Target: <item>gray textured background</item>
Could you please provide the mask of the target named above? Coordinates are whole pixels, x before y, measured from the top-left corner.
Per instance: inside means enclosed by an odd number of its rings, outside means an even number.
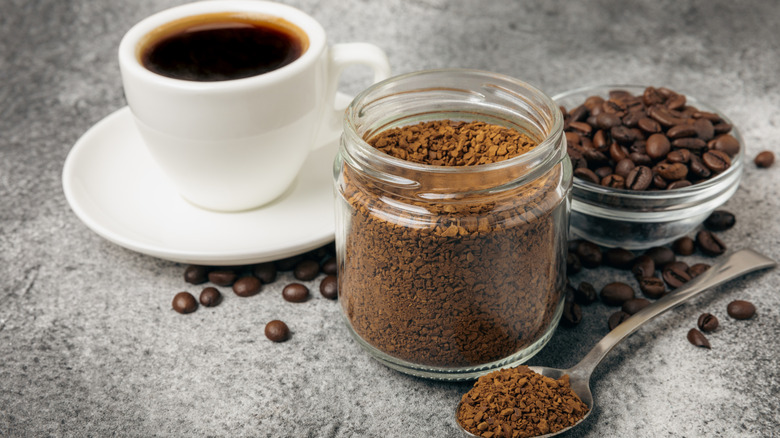
[[[184,288],[181,265],[137,254],[107,242],[86,228],[69,209],[60,186],[62,163],[75,141],[94,123],[125,104],[115,54],[121,36],[133,23],[156,11],[183,2],[173,0],[4,0],[0,5],[0,436],[208,435],[213,436],[453,436],[452,410],[468,384],[438,383],[400,375],[371,360],[350,338],[340,318],[338,304],[316,296],[306,304],[286,304],[279,294],[289,274],[257,296],[244,300],[227,291],[223,305],[182,317],[170,309],[172,294]],[[552,94],[574,87],[600,83],[634,83],[666,86],[697,97],[725,111],[743,132],[748,159],[764,148],[780,154],[780,35],[780,1],[698,1],[623,2],[386,0],[290,0],[322,22],[333,42],[368,41],[385,48],[396,73],[439,67],[474,67],[516,76]],[[584,427],[569,436],[777,436],[780,425],[780,350],[780,278],[777,271],[754,275],[716,289],[656,320],[613,351],[593,378],[598,407]],[[780,260],[779,166],[763,171],[748,163],[741,188],[725,207],[738,213],[737,226],[721,235],[732,248],[750,246]],[[573,364],[606,332],[605,319],[612,310],[600,304],[585,309],[585,320],[578,329],[559,329],[550,345],[531,362],[565,367]],[[702,310],[717,314],[722,328],[710,336],[712,351],[693,348],[684,337]],[[758,303],[759,315],[753,321],[737,322],[725,317],[725,304],[738,297]],[[262,336],[263,325],[271,318],[285,319],[293,329],[292,341],[273,345]],[[588,279],[598,286],[623,274],[605,268],[576,277],[575,282]],[[364,71],[351,71],[342,82],[352,94],[366,86]]]

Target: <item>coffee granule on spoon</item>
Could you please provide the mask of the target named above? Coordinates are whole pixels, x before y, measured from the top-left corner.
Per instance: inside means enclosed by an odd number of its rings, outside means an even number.
[[[574,392],[571,388],[567,374],[556,380],[536,373],[526,366],[519,366],[515,368],[494,371],[479,378],[472,389],[462,397],[457,413],[457,420],[464,429],[476,435],[487,438],[501,437],[514,438],[534,437],[559,431],[575,424],[588,413],[588,408]]]

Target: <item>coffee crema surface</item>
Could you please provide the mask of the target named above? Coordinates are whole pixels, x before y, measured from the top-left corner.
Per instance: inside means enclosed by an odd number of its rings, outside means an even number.
[[[264,74],[286,66],[302,56],[308,48],[309,42],[305,32],[292,23],[278,17],[232,13],[214,13],[188,17],[167,24],[151,32],[139,46],[139,58],[142,65],[154,73],[175,79],[204,82],[222,81],[246,78]]]

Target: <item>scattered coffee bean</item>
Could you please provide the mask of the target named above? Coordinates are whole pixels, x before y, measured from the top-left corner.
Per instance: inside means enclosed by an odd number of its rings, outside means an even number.
[[[756,314],[756,309],[754,305],[750,302],[742,300],[736,300],[729,303],[727,307],[727,311],[728,315],[735,319],[739,320],[743,320],[752,318]]]
[[[755,157],[754,162],[757,167],[762,168],[767,168],[773,165],[775,158],[774,153],[770,151],[766,150],[761,152]]]
[[[666,291],[664,283],[662,279],[652,276],[644,277],[639,279],[639,283],[640,289],[645,296],[652,299],[657,299],[665,295]]]
[[[282,295],[285,300],[289,302],[293,302],[297,303],[306,301],[309,297],[309,289],[305,285],[298,283],[291,283],[283,288]]]
[[[631,269],[635,257],[633,253],[623,248],[610,248],[603,253],[603,260],[606,265],[621,269]]]
[[[699,330],[693,328],[688,331],[687,337],[688,341],[695,346],[704,348],[711,349],[710,343],[707,339]]]
[[[338,266],[336,257],[329,257],[323,264],[321,268],[322,272],[328,275],[337,275]]]
[[[331,299],[336,299],[338,296],[338,279],[336,275],[329,274],[321,282],[319,288],[321,294],[324,298]]]
[[[721,239],[708,230],[700,230],[696,236],[696,242],[702,253],[711,256],[715,256],[723,254],[726,250],[726,246]]]
[[[670,288],[675,289],[681,286],[691,280],[691,277],[688,273],[688,268],[687,264],[680,262],[673,262],[664,267],[662,274],[663,279]]]
[[[219,286],[231,286],[236,280],[238,276],[236,272],[232,270],[218,269],[219,270],[214,270],[208,273],[208,279],[210,282]]]
[[[733,227],[736,221],[734,214],[724,210],[717,210],[712,212],[704,222],[705,227],[712,231],[723,231],[729,229]]]
[[[645,255],[649,256],[654,262],[655,267],[661,269],[667,264],[675,261],[676,259],[674,252],[670,248],[663,246],[659,246],[648,249],[645,253]]]
[[[270,340],[274,342],[283,342],[289,339],[290,333],[288,326],[282,321],[278,320],[272,320],[266,324],[264,331],[266,337]]]
[[[236,295],[243,297],[249,297],[254,295],[258,293],[262,288],[262,282],[257,278],[253,276],[248,276],[237,279],[233,284],[232,288]]]
[[[176,294],[173,299],[172,304],[173,309],[177,312],[183,314],[194,312],[197,308],[198,304],[196,300],[193,295],[188,292],[184,291]]]
[[[608,319],[608,327],[610,331],[615,329],[619,325],[626,320],[632,316],[621,310],[619,310],[610,315]]]
[[[276,280],[277,276],[277,270],[276,266],[274,262],[266,262],[254,266],[253,271],[253,275],[259,279],[263,284],[268,284],[272,283]]]
[[[635,314],[650,304],[649,300],[642,298],[633,298],[623,303],[621,310],[626,313],[630,315],[634,315]]]
[[[567,266],[567,276],[571,276],[578,273],[582,270],[582,265],[579,258],[575,253],[571,252],[567,252],[567,260],[566,258]]]
[[[695,251],[695,243],[693,239],[687,236],[682,236],[684,237],[679,238],[672,243],[672,249],[676,254],[685,256],[693,254]]]
[[[568,327],[573,327],[577,325],[581,322],[582,318],[582,312],[580,306],[576,302],[566,300],[564,306],[561,322]]]
[[[582,265],[587,268],[595,268],[601,265],[602,259],[602,253],[600,248],[595,244],[584,240],[579,242],[576,249],[576,253]]]
[[[304,260],[295,265],[294,272],[294,277],[299,280],[304,281],[309,281],[314,279],[319,273],[320,268],[318,262],[311,260]]]
[[[653,277],[655,270],[655,263],[651,257],[647,255],[642,255],[637,257],[634,261],[634,265],[632,268],[632,272],[637,279],[644,277]]]
[[[612,282],[603,287],[600,294],[602,301],[608,305],[619,306],[623,304],[624,302],[634,298],[635,294],[633,288],[627,284],[620,282]]]
[[[700,330],[706,332],[712,332],[718,327],[719,323],[718,319],[713,315],[709,313],[702,313],[698,319],[697,324]]]
[[[184,280],[191,284],[201,284],[208,281],[209,268],[205,266],[194,265],[190,265],[185,269],[184,276]]]
[[[710,264],[701,263],[697,263],[688,268],[688,274],[693,278],[697,277],[710,268]]]
[[[583,305],[587,305],[595,302],[598,298],[598,294],[596,290],[593,285],[584,281],[579,284],[578,288],[574,291],[574,300],[578,303]]]
[[[219,304],[221,300],[222,296],[220,292],[216,288],[212,287],[205,287],[201,292],[199,296],[199,300],[202,305],[206,307],[213,307]]]

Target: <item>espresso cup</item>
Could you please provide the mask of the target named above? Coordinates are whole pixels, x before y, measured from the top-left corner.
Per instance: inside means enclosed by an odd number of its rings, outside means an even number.
[[[339,76],[344,68],[353,64],[365,64],[373,69],[375,82],[389,77],[390,69],[386,54],[376,46],[364,43],[327,44],[325,31],[317,21],[300,10],[279,3],[251,0],[222,0],[191,3],[165,10],[142,20],[126,33],[119,46],[119,63],[126,98],[137,127],[151,155],[184,199],[199,207],[220,211],[240,211],[262,206],[279,197],[291,186],[310,152],[338,136],[344,111],[335,107]],[[208,57],[213,53],[230,55],[217,59]],[[194,56],[182,56],[189,50],[196,52]]]

